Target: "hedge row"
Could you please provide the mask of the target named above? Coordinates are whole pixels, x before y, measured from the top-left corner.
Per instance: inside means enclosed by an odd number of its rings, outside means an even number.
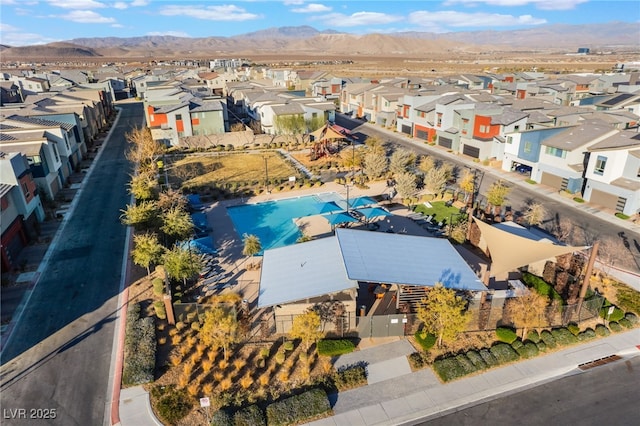
[[[331,413],[331,407],[326,392],[321,389],[314,389],[298,395],[290,397],[267,406],[266,413],[267,423],[271,426],[283,426],[297,424]]]
[[[317,350],[319,355],[331,356],[335,356],[344,354],[352,352],[355,350],[355,345],[352,340],[344,339],[323,339],[318,341],[317,346]]]
[[[421,346],[422,350],[426,352],[432,348],[435,344],[437,340],[437,336],[433,334],[422,331],[417,331],[414,335],[417,343]]]
[[[148,317],[140,319],[140,308],[139,304],[133,304],[129,308],[127,313],[125,343],[125,355],[122,380],[124,385],[136,385],[150,382],[154,380],[154,373],[156,358],[156,341],[153,318]]]
[[[332,379],[333,385],[338,391],[342,391],[358,387],[367,384],[366,363],[359,363],[344,366],[337,369],[337,371],[332,374]]]
[[[522,276],[522,280],[527,286],[535,289],[537,293],[549,297],[549,299],[562,301],[562,297],[551,285],[546,282],[541,278],[529,273],[525,272]]]

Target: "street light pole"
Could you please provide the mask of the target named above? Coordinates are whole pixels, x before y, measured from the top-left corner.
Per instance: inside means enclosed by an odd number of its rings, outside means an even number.
[[[268,171],[267,160],[267,156],[264,156],[263,159],[264,159],[265,171],[265,190],[267,194],[269,193],[268,178]]]

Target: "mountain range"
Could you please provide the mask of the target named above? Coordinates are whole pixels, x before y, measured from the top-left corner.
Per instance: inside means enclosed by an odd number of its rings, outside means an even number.
[[[14,47],[2,45],[0,51],[4,60],[32,58],[47,59],[80,57],[127,58],[193,57],[270,55],[300,55],[321,57],[352,56],[422,56],[430,54],[457,53],[481,53],[489,51],[530,51],[555,53],[564,52],[576,52],[579,47],[587,47],[593,51],[640,51],[640,27],[636,23],[612,22],[603,24],[577,25],[547,25],[534,28],[504,31],[451,32],[447,33],[409,32],[386,34],[377,33],[357,35],[330,30],[319,31],[309,26],[295,26],[271,28],[231,37],[217,37],[191,38],[168,36],[81,38],[41,45]]]

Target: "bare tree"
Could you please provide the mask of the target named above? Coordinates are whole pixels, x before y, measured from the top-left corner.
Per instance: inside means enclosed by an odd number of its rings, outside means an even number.
[[[425,174],[424,181],[425,189],[430,193],[436,195],[442,191],[443,191],[446,186],[446,183],[448,179],[448,171],[441,167],[433,167]]]
[[[528,205],[523,217],[528,226],[535,226],[539,225],[543,222],[546,215],[547,215],[547,211],[542,204],[543,203],[535,202]]]

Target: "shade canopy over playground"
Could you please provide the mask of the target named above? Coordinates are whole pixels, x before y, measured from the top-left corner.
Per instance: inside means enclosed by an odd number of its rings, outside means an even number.
[[[556,244],[548,240],[540,240],[523,236],[521,231],[509,232],[508,228],[492,226],[474,217],[473,219],[480,229],[481,234],[487,245],[491,259],[490,275],[492,276],[516,270],[516,269],[536,262],[573,252],[584,250],[588,246],[572,246]]]

